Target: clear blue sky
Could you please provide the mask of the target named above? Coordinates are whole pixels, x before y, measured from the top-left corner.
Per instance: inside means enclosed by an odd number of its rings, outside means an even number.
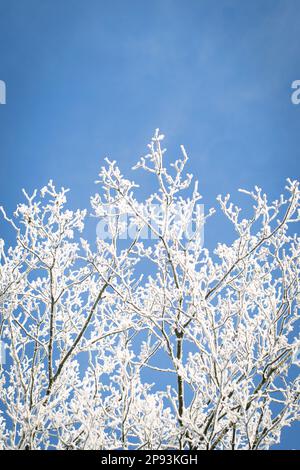
[[[21,198],[21,187],[31,189],[42,186],[52,177],[58,185],[70,186],[72,206],[87,207],[90,194],[95,191],[93,183],[105,155],[117,160],[126,174],[144,150],[155,128],[160,127],[167,137],[167,146],[177,157],[179,144],[184,143],[190,157],[189,170],[198,176],[205,205],[213,205],[216,194],[231,192],[235,197],[237,188],[259,185],[274,197],[281,191],[286,177],[299,178],[300,138],[300,107],[291,103],[291,83],[300,77],[300,2],[295,0],[217,0],[110,0],[0,0],[0,78],[7,84],[7,105],[0,105],[0,203],[12,211]],[[284,431],[282,448],[299,448],[300,425]],[[206,244],[210,248],[216,240],[216,230],[207,231]],[[151,182],[143,179],[143,191],[151,190]],[[9,234],[0,223],[0,237],[6,238]],[[231,238],[224,229],[224,238]]]

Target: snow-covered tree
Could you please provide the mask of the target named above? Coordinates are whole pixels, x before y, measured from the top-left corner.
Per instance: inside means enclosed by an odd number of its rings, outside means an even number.
[[[234,227],[235,239],[230,246],[220,242],[211,254],[203,243],[203,225],[213,222],[213,212],[200,210],[198,186],[185,171],[187,157],[183,146],[181,159],[167,165],[161,143],[163,137],[157,130],[149,146],[149,153],[135,166],[156,180],[157,191],[139,202],[137,184],[123,177],[115,162],[107,160],[99,175],[99,192],[91,198],[92,214],[98,222],[96,241],[79,237],[84,228],[86,211],[71,211],[66,206],[67,189],[57,190],[52,182],[31,196],[24,191],[25,200],[11,216],[2,209],[3,219],[14,229],[15,241],[10,248],[0,239],[0,339],[6,348],[6,360],[0,367],[0,449],[45,449],[266,449],[280,441],[282,428],[299,419],[300,380],[298,375],[300,342],[298,322],[300,301],[300,239],[292,230],[300,219],[298,181],[287,180],[286,193],[271,203],[259,187],[243,192],[252,200],[253,210],[248,218],[242,217],[241,209],[231,203],[229,195],[218,198],[221,210]]]

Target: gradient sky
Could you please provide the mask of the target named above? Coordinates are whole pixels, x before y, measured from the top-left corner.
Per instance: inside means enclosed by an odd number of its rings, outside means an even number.
[[[94,182],[105,155],[117,160],[123,172],[132,177],[130,168],[146,150],[146,145],[157,126],[167,135],[166,145],[173,156],[179,157],[179,144],[184,144],[190,157],[189,170],[199,178],[204,205],[214,205],[217,194],[230,192],[238,201],[237,188],[260,185],[274,198],[283,190],[286,177],[299,178],[300,106],[291,103],[291,83],[300,77],[300,2],[296,0],[253,0],[248,2],[235,0],[110,0],[0,0],[0,79],[7,83],[7,105],[0,105],[0,202],[11,212],[21,199],[21,187],[29,191],[44,186],[51,177],[57,184],[72,188],[70,199],[72,206],[87,207],[91,193],[95,192]],[[300,425],[284,430],[281,448],[300,448]],[[207,229],[205,243],[209,248],[214,245],[221,226],[218,221],[213,229]],[[148,193],[152,188],[151,180],[143,179],[142,191]],[[10,238],[10,232],[0,223],[0,238]],[[223,240],[230,240],[230,232],[222,226]]]

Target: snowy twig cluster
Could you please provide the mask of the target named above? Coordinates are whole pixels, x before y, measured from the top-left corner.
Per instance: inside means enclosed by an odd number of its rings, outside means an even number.
[[[123,177],[115,162],[107,160],[99,175],[99,192],[91,200],[92,214],[101,220],[112,207],[115,215],[109,219],[111,236],[109,240],[98,239],[93,243],[81,238],[87,211],[67,209],[67,189],[57,190],[52,181],[39,192],[29,195],[24,191],[25,202],[19,205],[11,218],[1,207],[2,214],[15,232],[15,241],[10,248],[0,239],[0,339],[6,346],[6,362],[0,365],[0,448],[5,449],[266,449],[279,441],[282,429],[299,418],[300,379],[298,375],[300,340],[297,335],[300,301],[300,240],[292,230],[300,219],[299,182],[288,180],[285,194],[271,203],[260,188],[243,192],[252,199],[253,209],[250,218],[242,218],[241,209],[231,203],[229,195],[218,198],[221,210],[234,227],[235,239],[231,246],[220,243],[212,254],[203,245],[200,232],[212,210],[200,222],[196,208],[200,197],[197,183],[192,185],[192,175],[184,173],[188,157],[182,147],[182,158],[167,166],[161,136],[157,130],[149,146],[149,153],[135,166],[156,180],[157,191],[142,202],[137,199],[137,184]],[[127,242],[120,238],[124,214],[135,229],[134,236]],[[185,230],[187,210],[197,226],[190,236],[180,236]],[[155,236],[146,240],[140,235],[145,227]],[[158,215],[153,209],[153,205],[161,207]]]

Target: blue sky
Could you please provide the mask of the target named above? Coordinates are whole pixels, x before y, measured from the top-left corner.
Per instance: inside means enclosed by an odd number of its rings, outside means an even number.
[[[180,144],[184,144],[190,157],[189,170],[199,178],[204,205],[213,205],[217,194],[231,192],[237,199],[236,188],[260,185],[274,198],[282,191],[286,177],[299,178],[300,106],[291,103],[291,83],[300,77],[299,31],[300,27],[299,0],[253,0],[249,2],[234,0],[114,0],[110,1],[96,0],[0,0],[0,79],[7,83],[7,105],[0,105],[0,203],[11,211],[21,199],[21,188],[42,187],[51,177],[59,185],[70,186],[72,206],[87,207],[90,194],[95,191],[94,182],[105,155],[117,160],[124,172],[130,174],[130,168],[146,149],[146,145],[157,126],[167,137],[166,146],[177,158]],[[299,448],[300,425],[284,432],[282,448]],[[206,231],[206,245],[211,248],[217,239],[216,228]],[[151,191],[153,182],[144,179],[142,191]],[[1,223],[0,236],[5,239],[9,234]],[[226,227],[222,230],[224,239],[231,239]]]

